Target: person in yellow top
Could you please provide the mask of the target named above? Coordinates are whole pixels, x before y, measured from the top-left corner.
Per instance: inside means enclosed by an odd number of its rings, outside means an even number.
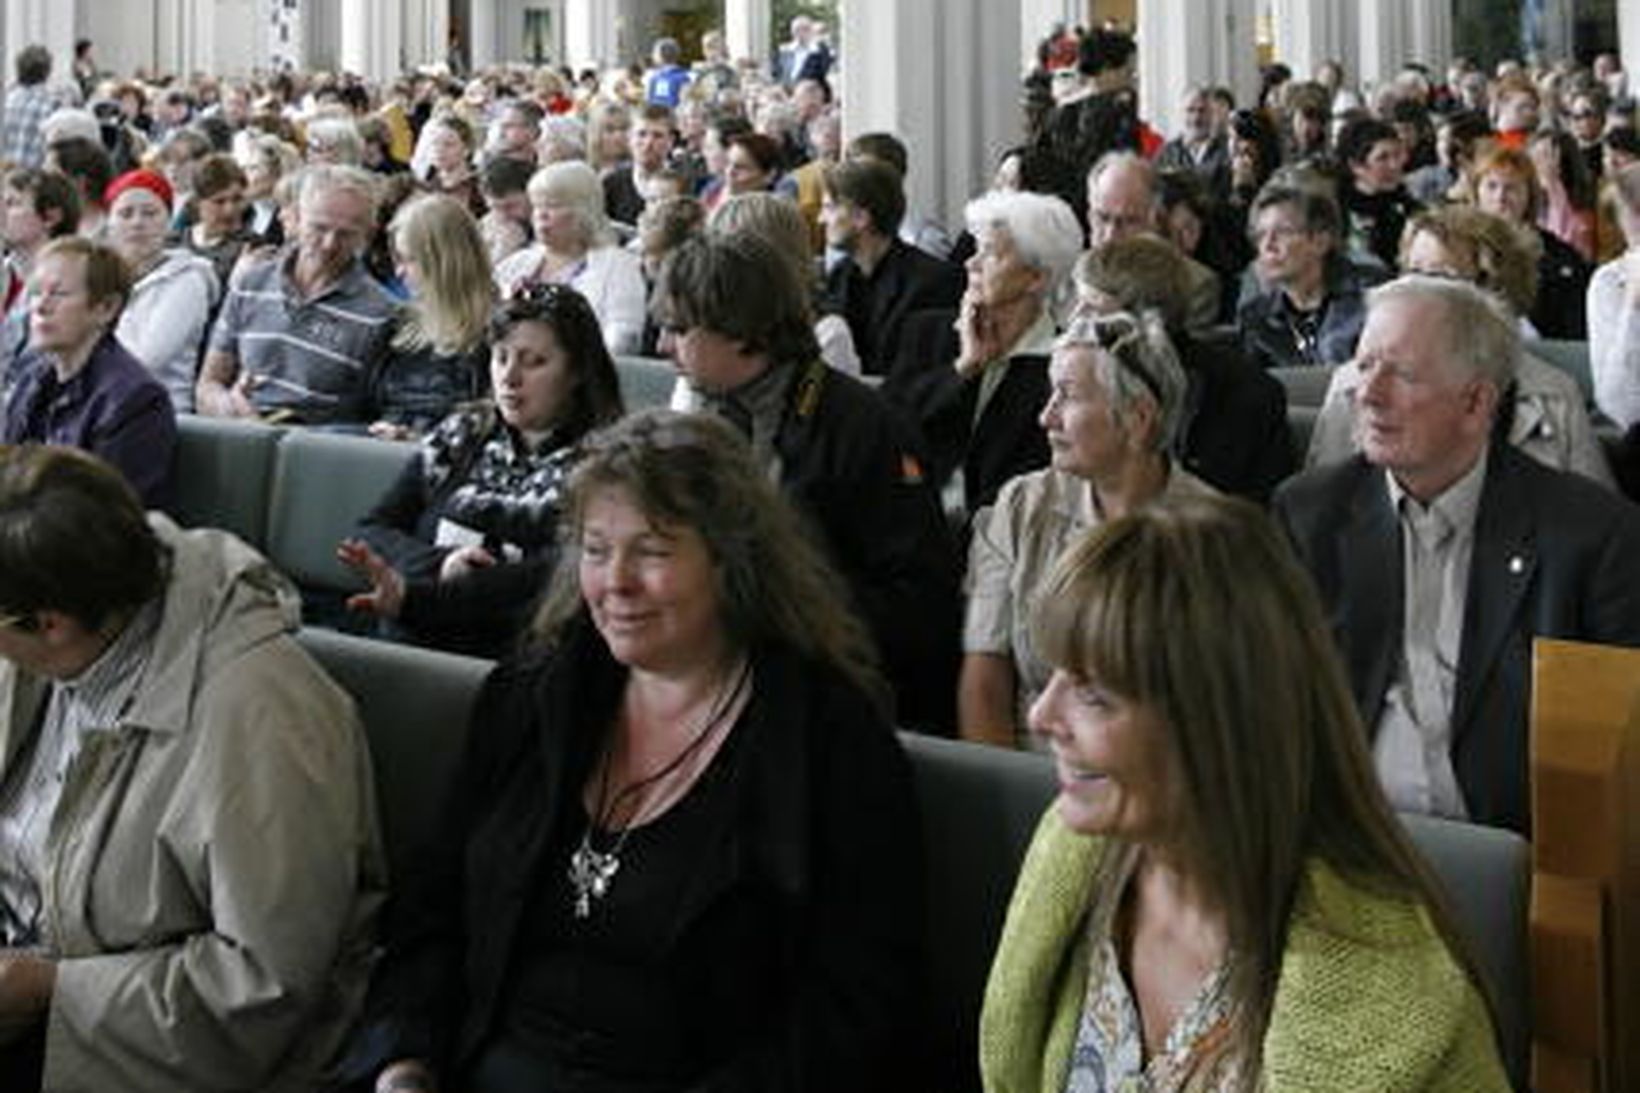
[[[1216,496],[1163,501],[1100,527],[1068,548],[1037,599],[1037,646],[1055,670],[1029,716],[1056,759],[1060,787],[1023,865],[988,984],[980,1028],[980,1060],[987,1093],[1085,1093],[1124,1090],[1508,1090],[1481,981],[1431,878],[1378,786],[1316,596],[1268,518],[1245,502]]]

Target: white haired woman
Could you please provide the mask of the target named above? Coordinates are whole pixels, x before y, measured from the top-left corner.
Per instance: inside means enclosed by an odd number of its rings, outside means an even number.
[[[976,514],[970,546],[969,583],[958,694],[959,726],[962,737],[1012,748],[1030,739],[1025,714],[1047,683],[1052,671],[1034,649],[1028,624],[1033,594],[1069,544],[1088,530],[1163,497],[1201,497],[1216,491],[1169,459],[1184,411],[1188,382],[1159,316],[1150,311],[1141,319],[1121,311],[1076,319],[1056,344],[1048,368],[1050,391],[1038,418],[1052,456],[1050,467],[1016,477],[1000,490],[995,504]]]
[[[571,161],[548,164],[533,176],[528,187],[536,243],[510,256],[497,266],[496,279],[504,299],[530,284],[555,283],[570,285],[588,299],[597,314],[610,352],[616,355],[637,353],[641,345],[646,306],[646,290],[639,257],[616,246],[604,209],[603,189],[596,172],[584,162]]]
[[[973,513],[991,502],[1005,481],[1048,463],[1048,448],[1035,419],[1048,394],[1048,357],[1059,329],[1058,319],[1083,236],[1075,214],[1061,198],[1037,193],[994,191],[968,203],[966,221],[977,245],[967,265],[968,285],[956,315],[928,312],[907,322],[899,345],[927,350],[902,352],[883,388],[885,395],[908,411],[921,426],[937,482],[961,468],[966,512]]]

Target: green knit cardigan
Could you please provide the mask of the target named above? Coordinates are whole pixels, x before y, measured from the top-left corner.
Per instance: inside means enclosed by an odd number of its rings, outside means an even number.
[[[1298,895],[1263,1050],[1261,1088],[1269,1093],[1300,1090],[1447,1091],[1470,1093],[1509,1090],[1484,1002],[1434,928],[1424,907],[1363,891],[1320,862],[1310,864]],[[1089,956],[1084,922],[1105,842],[1069,831],[1051,805],[1035,835],[1019,876],[988,983],[980,1025],[980,1060],[986,1093],[1062,1093],[1086,994]]]

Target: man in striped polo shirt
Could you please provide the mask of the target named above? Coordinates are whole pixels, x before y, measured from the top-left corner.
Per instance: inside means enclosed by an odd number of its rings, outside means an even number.
[[[397,306],[371,277],[360,259],[375,224],[375,181],[366,171],[346,166],[309,167],[301,183],[296,244],[275,260],[248,271],[228,293],[202,366],[196,394],[198,412],[214,416],[261,417],[273,421],[323,425],[361,423],[371,420],[370,395],[392,331]]]

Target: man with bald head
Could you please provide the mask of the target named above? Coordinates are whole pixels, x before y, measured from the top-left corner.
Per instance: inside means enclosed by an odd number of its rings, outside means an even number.
[[[1291,479],[1276,495],[1275,508],[1322,595],[1386,791],[1397,808],[1530,831],[1527,788],[1529,674],[1532,639],[1541,636],[1640,647],[1640,510],[1581,476],[1546,468],[1499,438],[1498,411],[1523,354],[1517,327],[1493,297],[1468,283],[1409,275],[1372,291],[1354,363],[1363,378],[1355,396],[1360,454]]]
[[[1134,152],[1108,152],[1090,169],[1087,180],[1089,247],[1097,247],[1141,233],[1160,234],[1162,209],[1156,170],[1153,165]],[[1207,332],[1221,321],[1220,307],[1223,296],[1218,275],[1205,265],[1185,255],[1188,266],[1188,308],[1187,327],[1194,333]]]

